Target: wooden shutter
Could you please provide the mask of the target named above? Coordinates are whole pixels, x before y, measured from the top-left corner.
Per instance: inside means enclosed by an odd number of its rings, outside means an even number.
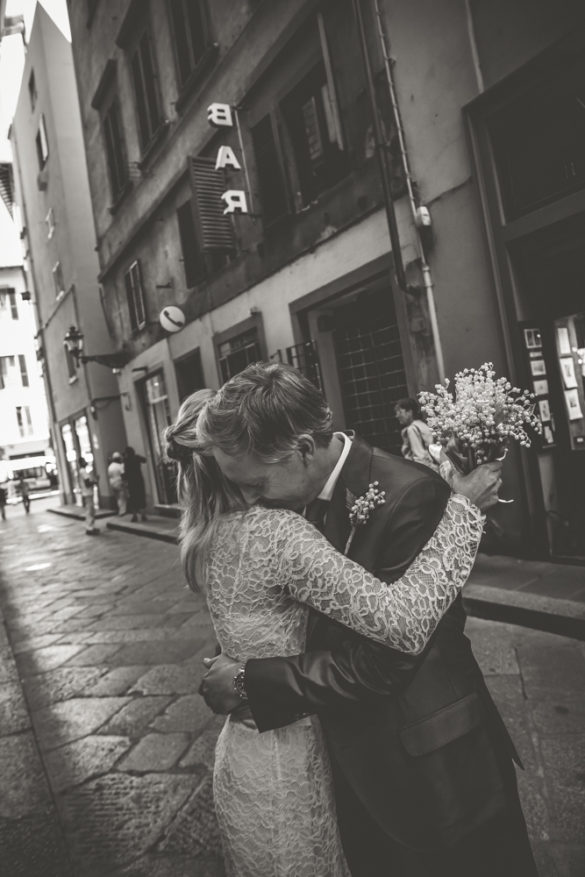
[[[225,205],[220,196],[229,188],[226,182],[225,172],[221,170],[215,170],[215,162],[213,158],[199,157],[189,157],[190,178],[194,196],[194,218],[201,251],[205,253],[214,251],[231,252],[235,251],[235,242],[232,221],[228,215],[222,215]]]

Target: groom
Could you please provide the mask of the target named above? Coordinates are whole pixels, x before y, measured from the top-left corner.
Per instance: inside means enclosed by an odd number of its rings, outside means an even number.
[[[335,779],[338,816],[344,849],[354,877],[537,877],[518,797],[514,765],[515,750],[489,693],[464,632],[465,616],[460,597],[442,620],[426,651],[414,658],[370,642],[315,612],[311,617],[304,655],[248,660],[243,667],[224,656],[205,660],[208,670],[199,689],[214,712],[227,713],[247,702],[260,732],[290,724],[304,714],[317,713],[325,730]],[[358,438],[331,432],[331,415],[320,392],[295,369],[279,364],[254,364],[228,382],[211,402],[207,424],[215,443],[214,456],[225,476],[239,487],[247,501],[304,510],[336,548],[343,552],[350,529],[348,509],[376,480],[387,499],[356,532],[348,555],[392,586],[420,552],[438,525],[450,492],[446,483],[430,469],[371,448]],[[501,481],[499,464],[488,464],[465,478],[456,475],[454,486],[484,510],[495,503]]]

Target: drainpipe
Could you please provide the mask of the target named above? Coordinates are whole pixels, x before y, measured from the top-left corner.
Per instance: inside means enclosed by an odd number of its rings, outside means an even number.
[[[415,233],[417,254],[420,262],[437,364],[439,378],[442,382],[445,377],[444,359],[438,325],[432,276],[430,267],[426,259],[420,229],[425,217],[428,223],[428,211],[422,205],[418,204],[415,196],[412,176],[409,163],[402,122],[397,99],[392,67],[393,63],[389,53],[384,25],[379,5],[379,0],[374,0],[374,5],[379,39],[383,56],[387,82],[396,126],[400,152],[405,178],[407,190],[407,196]],[[359,7],[359,0],[354,0],[354,5]]]
[[[384,141],[379,120],[372,72],[365,34],[363,18],[360,0],[353,0],[353,5],[358,31],[366,80],[366,84],[373,126],[376,152],[381,178],[395,273],[398,286],[405,293],[407,288],[397,222],[390,182],[391,177],[386,158],[386,145]]]

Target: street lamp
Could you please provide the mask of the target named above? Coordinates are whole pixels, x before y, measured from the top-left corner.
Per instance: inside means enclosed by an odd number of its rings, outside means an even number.
[[[82,354],[84,343],[84,335],[76,326],[72,325],[69,329],[64,338],[64,345],[71,356],[78,362],[82,358]]]
[[[84,343],[84,335],[76,326],[71,325],[65,336],[63,343],[69,353],[77,362],[85,363],[94,361],[106,367],[113,369],[119,369],[126,365],[130,361],[130,357],[127,352],[121,351],[106,354],[88,355],[83,355]]]

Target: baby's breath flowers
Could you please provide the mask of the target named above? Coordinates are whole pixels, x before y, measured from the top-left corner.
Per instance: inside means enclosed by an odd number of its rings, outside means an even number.
[[[419,401],[436,441],[441,444],[452,461],[462,472],[468,472],[480,464],[503,458],[510,442],[517,441],[522,447],[530,447],[531,441],[530,430],[540,434],[542,427],[539,419],[535,412],[535,396],[527,390],[514,387],[506,377],[496,378],[493,363],[485,363],[477,369],[465,369],[455,375],[451,393],[449,380],[435,386],[435,392],[423,392],[419,394]]]
[[[375,481],[369,484],[368,489],[362,496],[356,498],[349,510],[349,518],[351,526],[351,530],[343,553],[347,554],[352,542],[358,527],[366,524],[375,508],[384,504],[386,500],[386,496],[385,491],[379,489],[379,482]]]

